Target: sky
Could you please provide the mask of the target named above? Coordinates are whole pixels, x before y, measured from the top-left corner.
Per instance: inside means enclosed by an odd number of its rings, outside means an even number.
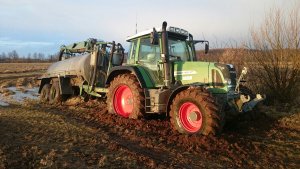
[[[58,52],[61,45],[67,45],[71,43],[93,38],[101,39],[107,41],[115,41],[121,43],[125,48],[129,46],[126,40],[127,37],[135,34],[137,22],[137,32],[161,26],[163,21],[167,21],[169,25],[183,28],[193,35],[195,39],[205,39],[210,41],[213,47],[223,47],[228,41],[238,43],[244,40],[249,34],[250,27],[262,22],[265,15],[274,6],[282,8],[290,8],[295,0],[187,0],[87,0],[0,0],[0,53],[15,50],[20,54],[26,56],[28,53],[39,52],[47,54],[52,54]]]

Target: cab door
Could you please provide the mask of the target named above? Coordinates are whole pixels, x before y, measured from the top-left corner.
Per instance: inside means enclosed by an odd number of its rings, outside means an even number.
[[[161,50],[160,45],[155,45],[151,44],[150,39],[149,37],[142,37],[144,38],[140,38],[138,58],[138,64],[142,66],[150,76],[155,84],[155,86],[158,86],[163,85],[162,69],[161,58]]]

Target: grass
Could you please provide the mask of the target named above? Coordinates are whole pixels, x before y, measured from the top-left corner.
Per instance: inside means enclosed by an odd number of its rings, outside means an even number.
[[[0,63],[0,73],[12,73],[23,72],[27,72],[41,70],[46,70],[49,66],[52,63]]]

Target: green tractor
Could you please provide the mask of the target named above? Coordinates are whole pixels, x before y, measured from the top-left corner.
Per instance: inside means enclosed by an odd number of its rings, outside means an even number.
[[[246,73],[246,68],[242,71],[241,76],[237,78],[235,69],[233,65],[210,62],[202,62],[197,60],[196,55],[195,44],[202,43],[205,45],[205,53],[207,53],[209,48],[209,41],[199,40],[194,40],[192,35],[183,29],[175,27],[168,27],[165,21],[161,28],[148,30],[127,38],[131,45],[130,46],[126,63],[122,63],[124,56],[124,50],[120,44],[93,41],[93,43],[85,42],[91,47],[78,47],[87,54],[78,56],[55,63],[57,67],[61,66],[63,70],[68,63],[62,63],[75,59],[77,65],[81,65],[82,69],[86,71],[84,74],[77,73],[81,71],[64,70],[65,74],[59,73],[62,71],[55,71],[51,65],[47,72],[41,79],[40,91],[42,100],[46,101],[51,100],[61,101],[62,96],[74,95],[76,87],[80,96],[85,94],[99,97],[106,98],[108,112],[119,115],[126,118],[138,119],[146,116],[150,114],[164,114],[170,118],[172,128],[181,133],[188,134],[200,134],[204,135],[215,134],[221,130],[225,122],[226,116],[249,111],[259,102],[264,99],[259,94],[255,96],[248,92],[244,92],[239,84],[241,79]],[[64,48],[61,53],[68,51],[75,54],[74,45]],[[56,86],[56,91],[54,96],[50,89]],[[89,59],[77,59],[84,56]],[[56,94],[59,99],[55,99]],[[111,45],[107,51],[108,45]],[[81,66],[74,66],[78,68]]]

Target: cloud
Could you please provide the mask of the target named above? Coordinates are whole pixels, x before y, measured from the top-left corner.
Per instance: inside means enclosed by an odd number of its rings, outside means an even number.
[[[9,51],[15,50],[20,54],[24,56],[25,55],[29,53],[40,52],[38,53],[51,54],[56,53],[60,45],[56,43],[52,42],[44,41],[38,41],[24,40],[14,39],[7,37],[0,37],[0,52],[11,52]]]
[[[0,36],[0,47],[18,47],[35,46],[51,46],[55,44],[52,42],[47,42],[35,41],[31,41],[15,40],[5,37],[3,37],[1,38]]]

